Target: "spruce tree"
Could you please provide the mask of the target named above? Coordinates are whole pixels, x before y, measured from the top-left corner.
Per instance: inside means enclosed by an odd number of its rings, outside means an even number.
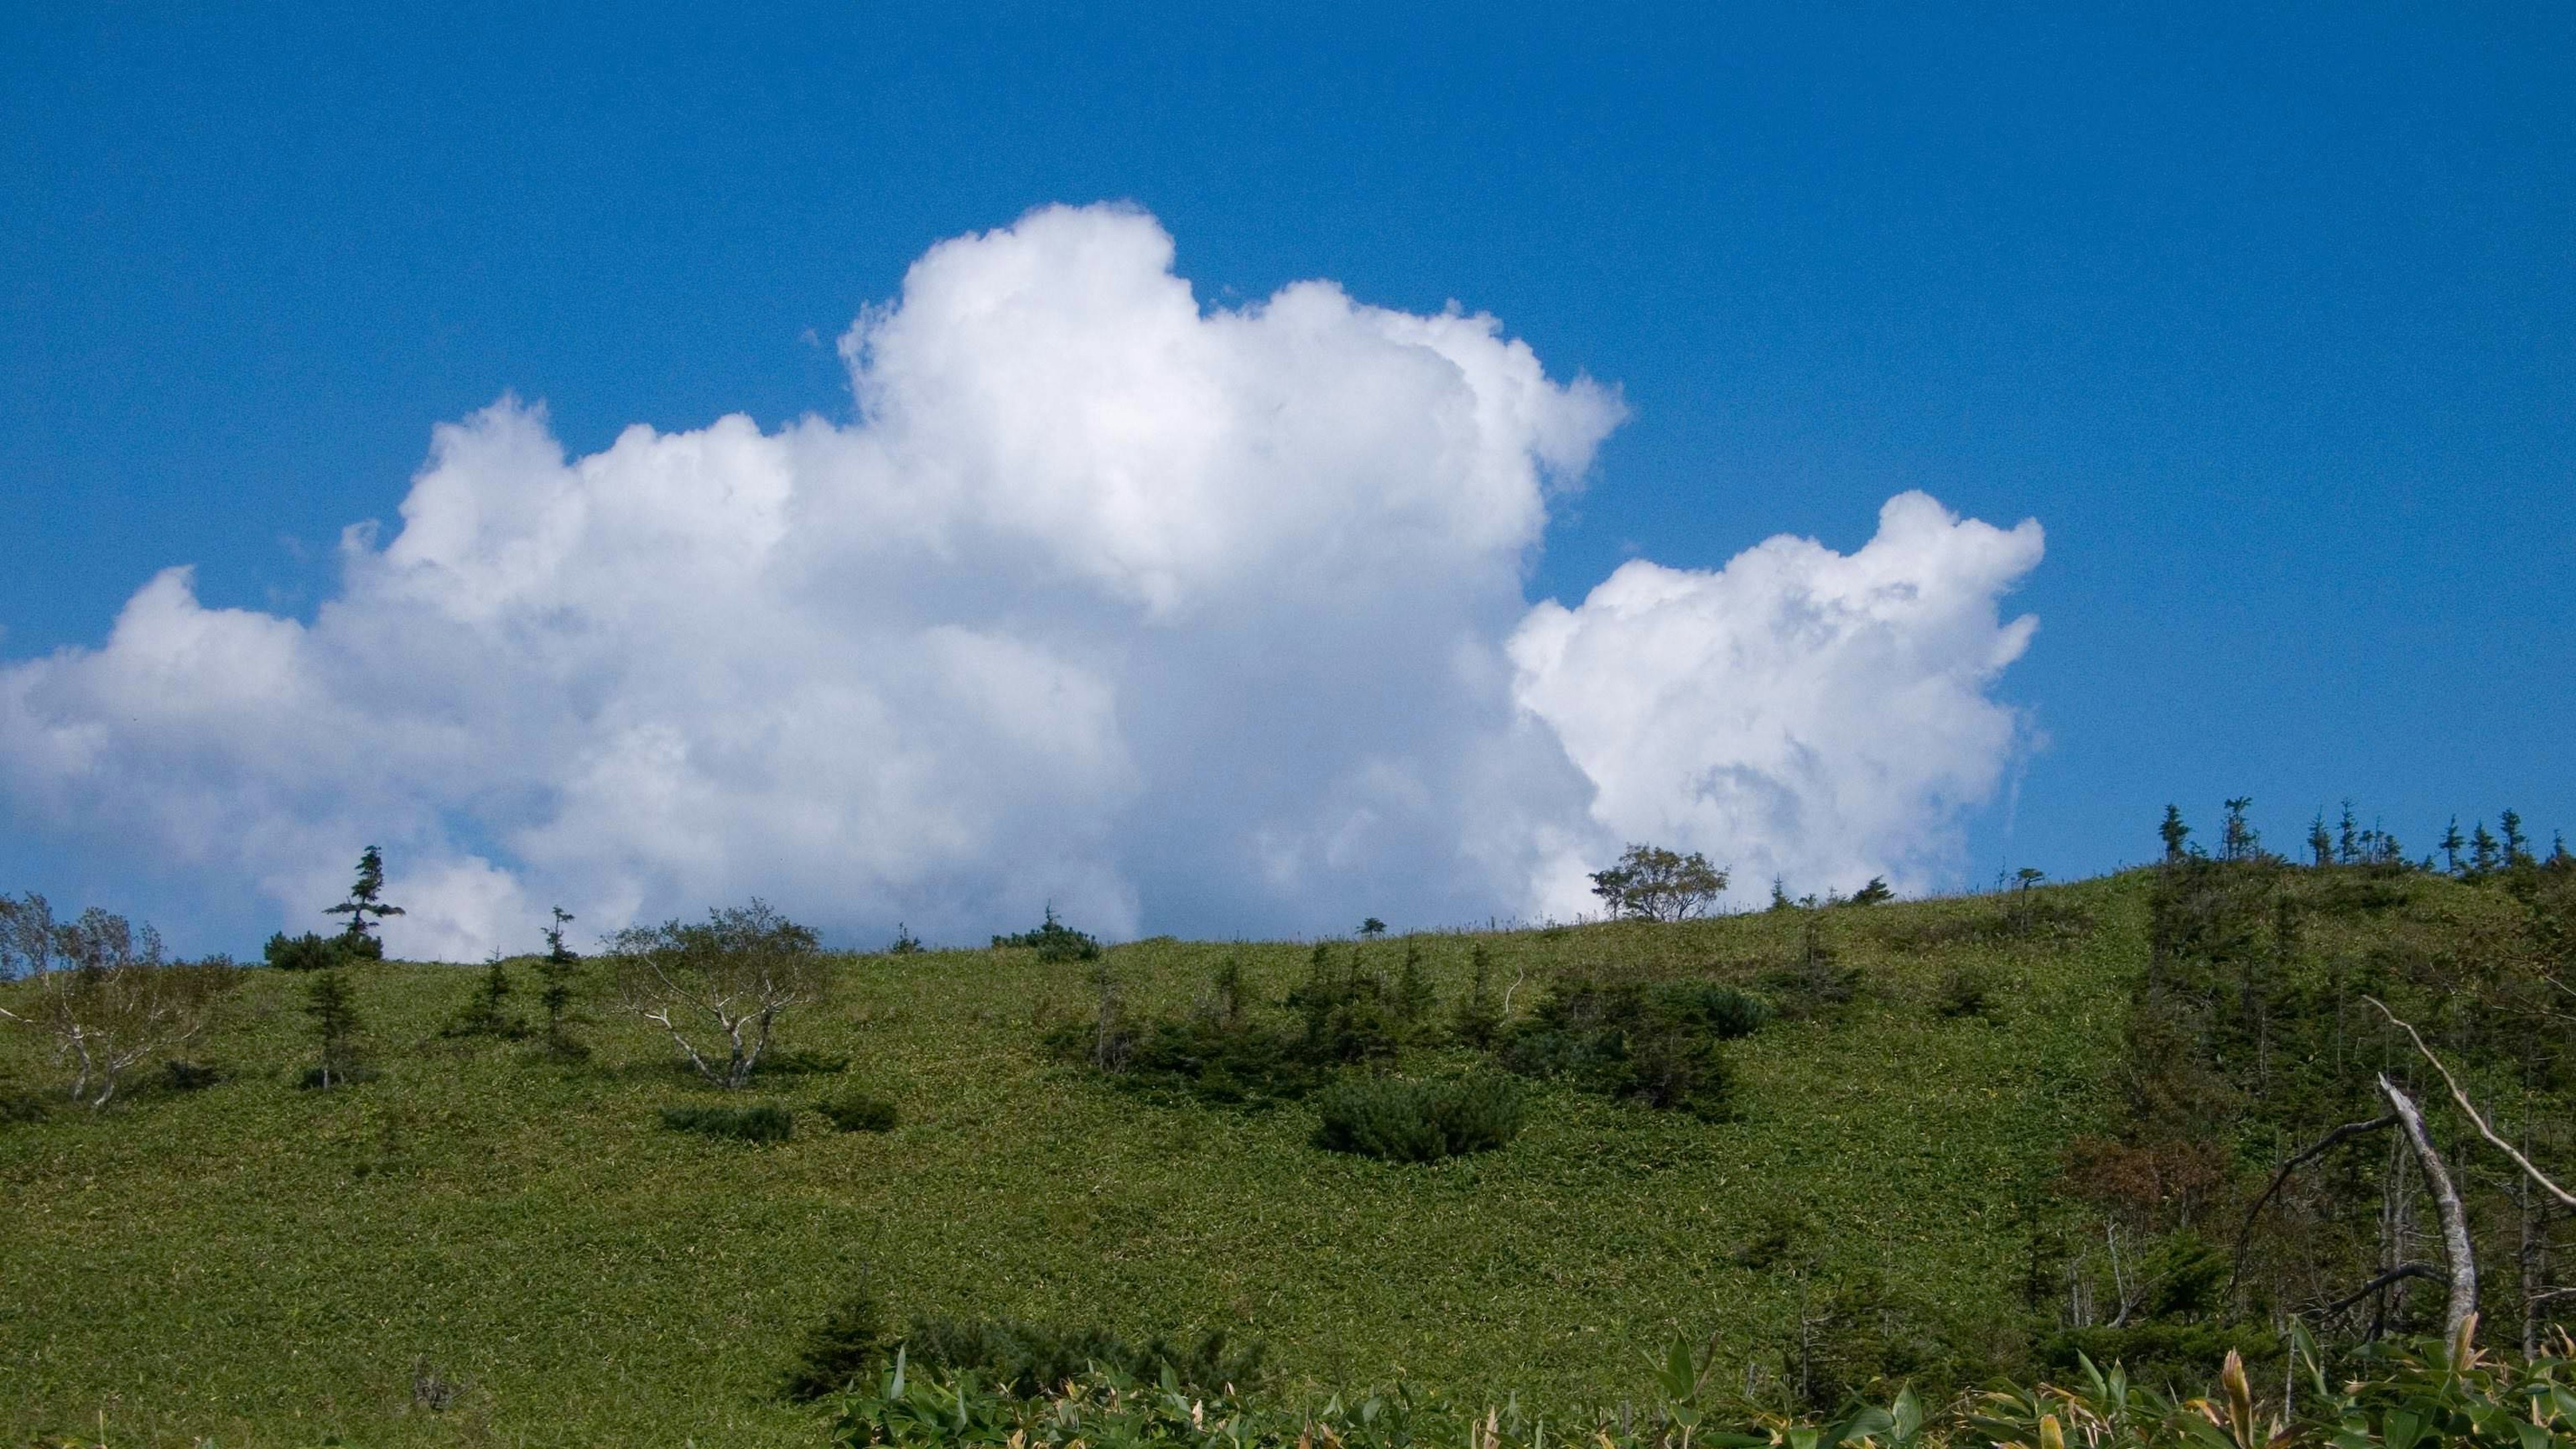
[[[2471,839],[2471,878],[2481,878],[2495,872],[2499,863],[2499,846],[2482,821],[2474,827]]]
[[[2445,833],[2439,842],[2439,848],[2443,851],[2446,871],[2453,876],[2458,876],[2462,870],[2460,854],[2467,842],[2458,829],[2456,816],[2452,816]]]
[[[306,1084],[325,1089],[348,1082],[357,1066],[357,1037],[362,1027],[353,996],[340,969],[336,965],[317,973],[308,988],[304,1012],[312,1022],[321,1062],[306,1074]]]
[[[2343,800],[2338,826],[2338,858],[2342,864],[2355,864],[2362,856],[2352,800]]]
[[[2503,864],[2508,870],[2534,864],[2535,860],[2529,848],[2529,841],[2523,832],[2518,812],[2508,808],[2500,813],[2499,824],[2503,837]]]
[[[2332,863],[2332,841],[2327,831],[2321,810],[2313,821],[2307,838],[2315,866],[2323,867]]]
[[[2169,804],[2159,829],[2167,862],[2178,862],[2185,858],[2185,841],[2192,829],[2184,823],[2177,805]]]
[[[565,927],[576,918],[558,906],[552,908],[552,923],[543,933],[548,948],[537,967],[542,983],[540,1002],[546,1012],[548,1044],[560,1052],[571,1046],[563,1026],[573,997],[572,980],[580,959],[565,943]]]
[[[2247,820],[2246,813],[2252,802],[2251,797],[2235,797],[2224,802],[2225,810],[2220,858],[2227,861],[2243,861],[2253,859],[2258,852],[2259,836]]]
[[[325,912],[349,917],[338,941],[348,955],[381,960],[384,949],[374,933],[375,926],[386,918],[403,915],[404,909],[383,901],[384,871],[380,848],[370,844],[362,853],[349,897]]]

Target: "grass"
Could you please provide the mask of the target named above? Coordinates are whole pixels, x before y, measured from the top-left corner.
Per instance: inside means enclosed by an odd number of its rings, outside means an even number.
[[[567,1066],[529,1043],[439,1037],[479,981],[471,969],[384,963],[350,969],[379,1078],[330,1092],[300,1091],[303,977],[254,972],[223,1031],[191,1053],[224,1080],[201,1091],[144,1090],[124,1109],[1,1126],[0,1435],[83,1431],[119,1444],[475,1443],[788,1445],[818,1442],[823,1415],[774,1392],[805,1333],[864,1280],[896,1315],[1005,1316],[1179,1341],[1214,1328],[1264,1342],[1281,1372],[1316,1383],[1410,1381],[1455,1397],[1589,1404],[1642,1383],[1645,1357],[1683,1331],[1740,1360],[1795,1320],[1796,1277],[1744,1249],[1793,1211],[1813,1222],[1821,1271],[1878,1271],[1943,1322],[1972,1326],[2020,1284],[2016,1195],[2056,1174],[2064,1144],[2103,1114],[2104,1071],[2146,943],[2140,883],[2121,877],[2038,893],[2093,929],[2000,940],[1976,928],[2002,908],[1994,897],[1652,925],[1417,937],[1445,1011],[1464,989],[1477,942],[1521,1016],[1557,972],[1606,982],[1688,975],[1752,986],[1798,961],[1810,922],[1861,984],[1853,1001],[1784,1018],[1725,1048],[1738,1073],[1738,1115],[1715,1123],[1534,1083],[1519,1136],[1500,1152],[1407,1166],[1316,1150],[1311,1105],[1256,1113],[1139,1101],[1046,1054],[1045,1027],[1090,1010],[1092,963],[1041,963],[1027,950],[860,957],[841,966],[834,1000],[786,1021],[787,1046],[851,1063],[843,1080],[898,1107],[892,1132],[834,1132],[806,1099],[792,1140],[757,1148],[662,1129],[661,1110],[725,1100],[690,1083],[649,1029],[588,1006],[591,1061]],[[1184,1011],[1228,954],[1270,1004],[1306,976],[1304,945],[1201,946],[1159,939],[1107,951],[1136,1008]],[[0,1075],[43,1079],[42,1041],[0,1033]],[[1984,1015],[1944,1015],[1936,1004],[1961,970],[1990,986]],[[416,1401],[424,1367],[456,1391],[442,1413]]]

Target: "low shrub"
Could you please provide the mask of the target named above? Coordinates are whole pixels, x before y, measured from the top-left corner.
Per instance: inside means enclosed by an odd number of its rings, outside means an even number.
[[[267,965],[276,969],[294,971],[317,971],[331,969],[349,959],[350,954],[340,936],[328,937],[309,932],[291,938],[281,932],[272,935],[264,946],[263,955]]]
[[[754,1070],[754,1075],[828,1075],[845,1073],[853,1060],[847,1055],[830,1055],[809,1050],[771,1050],[761,1057]]]
[[[662,1108],[661,1119],[665,1128],[729,1140],[771,1142],[789,1140],[793,1129],[793,1113],[777,1105],[740,1106],[692,1104]]]
[[[881,1302],[874,1292],[864,1287],[835,1306],[807,1335],[797,1359],[784,1376],[780,1390],[791,1400],[810,1403],[862,1384],[867,1375],[891,1353],[891,1339]]]
[[[1256,1387],[1267,1376],[1261,1344],[1234,1344],[1221,1329],[1180,1345],[1158,1337],[1136,1344],[1098,1327],[1060,1328],[1017,1319],[915,1316],[901,1334],[891,1332],[882,1304],[874,1293],[864,1288],[836,1306],[808,1335],[781,1385],[788,1398],[808,1402],[870,1387],[868,1379],[891,1362],[899,1346],[913,1372],[950,1377],[968,1376],[987,1391],[1027,1399],[1058,1391],[1066,1384],[1100,1373],[1148,1383],[1166,1378],[1184,1392],[1211,1397]]]
[[[994,948],[1024,948],[1034,950],[1039,960],[1045,962],[1087,961],[1099,958],[1101,949],[1095,937],[1063,925],[1049,905],[1046,909],[1042,926],[1030,931],[992,937]]]
[[[818,1102],[818,1110],[841,1132],[888,1132],[898,1124],[898,1108],[892,1101],[857,1092],[849,1092]]]
[[[1499,1054],[1504,1066],[1523,1075],[1563,1079],[1590,1091],[1714,1119],[1727,1115],[1733,1107],[1733,1074],[1718,1044],[1756,1031],[1773,1016],[1768,1003],[1730,987],[1701,982],[1602,985],[1578,980],[1557,983],[1504,1043]]]
[[[1314,1140],[1318,1147],[1399,1162],[1424,1162],[1502,1147],[1521,1127],[1523,1099],[1520,1085],[1500,1076],[1482,1076],[1463,1080],[1415,1082],[1392,1078],[1353,1078],[1334,1084],[1318,1097],[1320,1121]]]
[[[1973,966],[1952,968],[1944,976],[1934,995],[1933,1005],[1937,1014],[1949,1018],[1983,1017],[1990,1014],[1994,1007],[1991,984],[1985,972]]]

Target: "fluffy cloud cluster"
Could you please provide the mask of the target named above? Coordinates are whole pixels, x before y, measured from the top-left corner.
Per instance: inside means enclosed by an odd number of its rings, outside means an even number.
[[[858,941],[905,921],[931,939],[963,940],[1033,920],[1045,904],[1105,933],[1332,930],[1367,913],[1424,923],[1583,909],[1582,874],[1632,837],[1691,845],[1747,870],[1833,884],[1937,878],[1959,810],[1988,796],[2017,739],[2014,718],[1985,694],[2031,628],[1998,622],[1997,601],[2040,556],[2036,524],[2001,533],[1912,494],[1889,504],[1878,539],[1851,557],[1781,538],[1705,575],[1631,563],[1575,610],[1525,603],[1520,583],[1556,492],[1579,481],[1622,407],[1591,382],[1558,383],[1489,317],[1392,313],[1307,282],[1240,310],[1202,310],[1149,216],[1059,208],[933,248],[845,340],[857,413],[765,432],[740,416],[682,434],[632,428],[601,454],[568,460],[538,410],[507,401],[437,433],[389,542],[360,527],[343,539],[343,587],[309,622],[200,604],[181,568],[138,591],[103,646],[0,667],[0,793],[48,833],[143,844],[208,890],[249,883],[296,921],[335,896],[360,844],[385,844],[407,915],[388,927],[396,951],[458,959],[523,945],[554,901],[605,927],[758,894]]]

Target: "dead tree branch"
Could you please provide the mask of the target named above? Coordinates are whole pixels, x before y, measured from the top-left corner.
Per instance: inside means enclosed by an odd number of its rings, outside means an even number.
[[[2356,1305],[2370,1296],[2407,1279],[2436,1279],[2442,1275],[2428,1265],[2409,1262],[2378,1276],[2352,1294],[2321,1310],[2319,1317],[2329,1317]]]
[[[2365,1122],[2349,1123],[2335,1128],[2315,1143],[2286,1161],[2248,1211],[2236,1239],[2233,1265],[2227,1291],[2230,1296],[2241,1277],[2251,1232],[2261,1211],[2278,1192],[2297,1168],[2316,1159],[2334,1146],[2346,1140],[2397,1125],[2398,1119],[2393,1113]]]
[[[2432,1189],[2443,1235],[2448,1276],[2445,1333],[2455,1337],[2477,1308],[2476,1266],[2465,1211],[2444,1162],[2430,1140],[2416,1102],[2383,1073],[2377,1083],[2396,1113],[2402,1130]]]
[[[2417,1049],[2443,1079],[2453,1099],[2485,1139],[2508,1157],[2533,1181],[2558,1200],[2562,1206],[2576,1207],[2576,1195],[2559,1186],[2495,1131],[2474,1105],[2443,1062],[2427,1045],[2415,1027],[2395,1015],[2384,1003],[2365,995],[2366,1000],[2393,1024],[2405,1032]]]

